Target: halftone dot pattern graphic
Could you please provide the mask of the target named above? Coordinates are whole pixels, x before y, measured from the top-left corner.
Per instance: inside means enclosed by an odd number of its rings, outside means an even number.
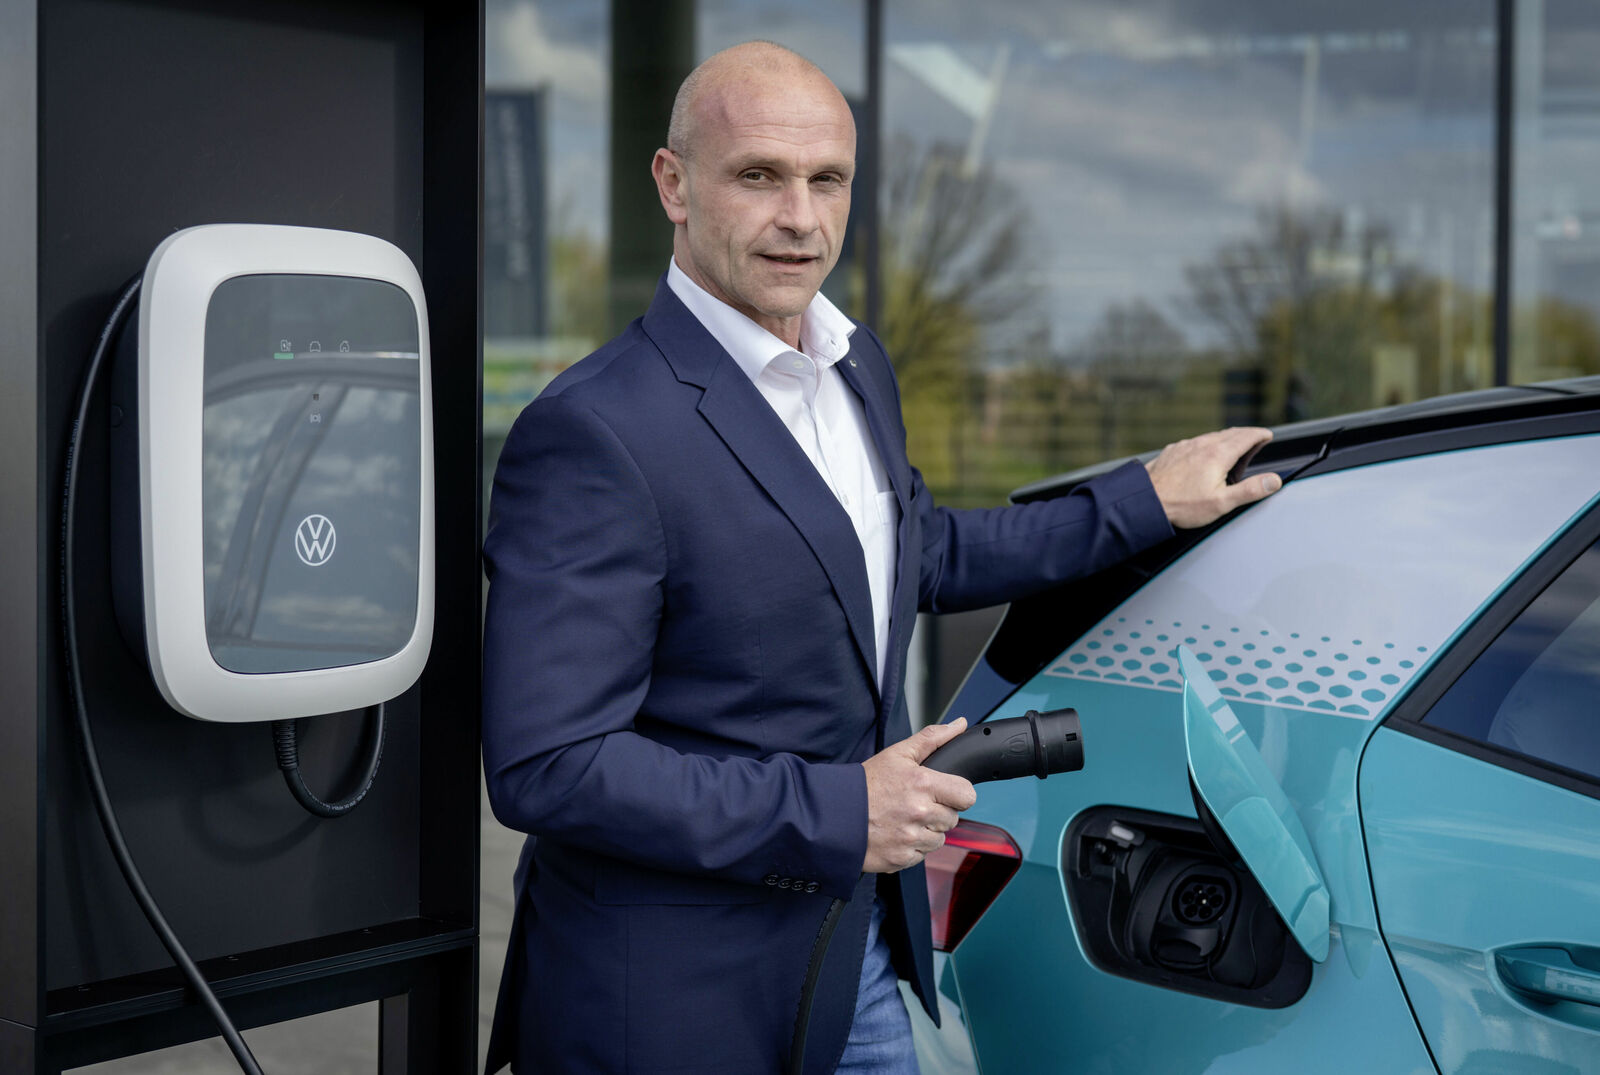
[[[1183,688],[1175,652],[1180,645],[1189,647],[1225,697],[1277,706],[1326,711],[1366,719],[1383,710],[1427,660],[1428,646],[1387,639],[1342,638],[1307,630],[1281,631],[1216,622],[1189,623],[1113,616],[1082,637],[1045,671],[1047,675],[1098,680],[1173,691]]]

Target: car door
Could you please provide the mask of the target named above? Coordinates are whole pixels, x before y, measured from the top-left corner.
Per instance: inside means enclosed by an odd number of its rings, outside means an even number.
[[[1441,1073],[1600,1073],[1600,542],[1600,517],[1591,517],[1555,545],[1442,660],[1437,670],[1374,736],[1361,763],[1361,809],[1382,933]]]
[[[1356,803],[1358,763],[1376,727],[1479,611],[1586,508],[1600,484],[1600,437],[1571,437],[1417,456],[1304,477],[1210,535],[1134,593],[993,711],[995,718],[1073,706],[1082,718],[1086,761],[1081,774],[982,785],[969,819],[993,826],[1015,843],[1020,865],[949,955],[941,988],[955,999],[983,1070],[1043,1072],[1429,1072],[1434,1067],[1381,938]],[[1270,778],[1300,821],[1327,894],[1327,953],[1318,963],[1279,927],[1249,868],[1198,822],[1189,777],[1179,647],[1187,647],[1230,707]],[[1231,923],[1203,919],[1215,891],[1234,909]]]

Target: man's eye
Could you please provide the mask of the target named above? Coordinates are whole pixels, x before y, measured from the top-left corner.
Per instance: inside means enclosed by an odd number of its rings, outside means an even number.
[[[766,179],[766,174],[758,170],[751,170],[741,174],[741,179],[747,182],[760,182]]]

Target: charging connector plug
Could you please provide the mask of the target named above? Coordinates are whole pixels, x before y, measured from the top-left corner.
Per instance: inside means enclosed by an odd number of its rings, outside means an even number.
[[[1042,779],[1051,774],[1081,770],[1084,761],[1080,721],[1076,709],[1066,708],[1043,713],[1031,709],[1021,717],[987,721],[973,726],[937,750],[924,761],[926,767],[965,778],[974,783],[1032,775]]]

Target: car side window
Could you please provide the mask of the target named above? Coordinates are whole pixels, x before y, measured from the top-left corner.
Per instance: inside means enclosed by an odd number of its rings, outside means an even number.
[[[1584,552],[1509,625],[1423,717],[1423,723],[1594,778],[1600,778],[1600,545],[1599,541]]]

